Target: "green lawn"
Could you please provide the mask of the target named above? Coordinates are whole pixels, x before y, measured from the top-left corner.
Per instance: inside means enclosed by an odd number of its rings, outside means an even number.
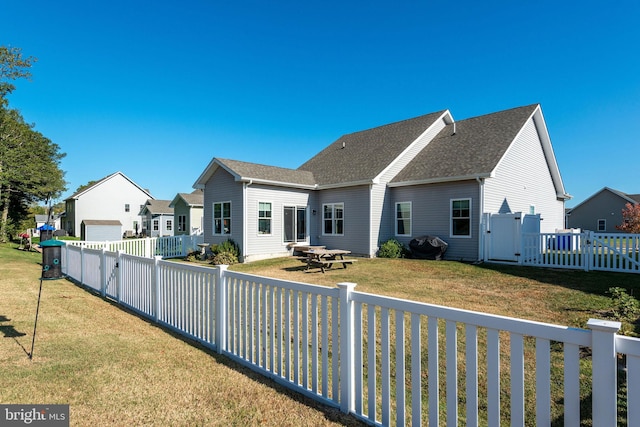
[[[41,254],[18,251],[15,245],[0,245],[0,328],[4,339],[0,340],[0,403],[70,403],[72,425],[359,425],[354,419],[305,399],[230,361],[160,328],[65,280],[45,281],[33,361],[28,358],[31,343],[39,283]],[[328,286],[341,282],[356,282],[356,290],[466,309],[584,328],[588,318],[610,318],[613,306],[606,290],[614,286],[626,288],[638,295],[640,288],[640,275],[562,270],[395,259],[362,259],[345,269],[335,267],[323,274],[318,270],[305,271],[303,263],[291,257],[230,266],[232,270]],[[624,328],[629,333],[637,332],[635,323],[627,321]]]

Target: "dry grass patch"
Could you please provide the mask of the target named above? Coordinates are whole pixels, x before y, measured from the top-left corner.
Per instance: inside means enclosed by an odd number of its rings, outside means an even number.
[[[38,295],[41,254],[20,253],[8,245],[0,246],[0,351],[0,402],[30,404],[69,404],[72,426],[120,425],[181,426],[208,425],[272,425],[276,426],[359,425],[353,418],[293,393],[225,358],[178,337],[112,304],[66,280],[44,281],[33,359],[27,358],[30,349]]]

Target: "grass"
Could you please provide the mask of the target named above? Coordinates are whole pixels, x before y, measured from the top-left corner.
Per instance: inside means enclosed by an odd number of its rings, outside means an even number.
[[[70,403],[72,425],[328,425],[359,425],[354,419],[289,391],[227,359],[182,339],[129,313],[65,280],[44,281],[33,361],[28,359],[38,293],[41,255],[16,250],[17,245],[0,245],[0,331],[4,339],[0,340],[0,403]],[[637,295],[640,287],[640,275],[562,270],[395,259],[360,260],[346,269],[336,267],[322,274],[319,269],[305,271],[303,264],[292,257],[231,266],[231,270],[329,286],[342,282],[356,282],[356,290],[466,309],[585,328],[588,318],[609,318],[613,312],[607,289],[615,286],[625,288]],[[631,319],[624,324],[628,333],[637,332]]]
[[[33,358],[29,360],[39,285],[41,253],[18,251],[15,245],[0,245],[0,403],[43,404],[70,404],[71,426],[119,425],[125,426],[270,425],[306,426],[328,425],[361,425],[351,417],[302,397],[225,358],[170,333],[65,280],[44,281]]]

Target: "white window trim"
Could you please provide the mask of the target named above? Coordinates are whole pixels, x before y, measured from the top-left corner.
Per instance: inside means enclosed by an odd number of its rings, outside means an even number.
[[[228,233],[224,233],[224,215],[221,218],[223,222],[222,229],[222,233],[215,233],[215,205],[218,204],[223,205],[228,202],[230,206],[230,212],[231,216],[229,217],[230,221],[232,220],[233,210],[233,206],[231,200],[225,201],[212,202],[212,236],[231,236],[232,232],[231,228]],[[223,214],[224,209],[220,210]]]
[[[256,224],[257,228],[256,232],[258,237],[267,237],[273,235],[274,219],[274,203],[271,201],[258,200],[257,205],[257,222]],[[271,208],[270,213],[271,211],[270,223],[271,221],[270,228],[270,233],[260,233],[260,226],[259,226],[261,218],[260,215],[260,203],[266,203],[270,204]]]
[[[472,225],[473,227],[472,219],[473,215],[472,204],[472,198],[450,198],[449,208],[450,226],[450,230],[449,238],[463,238],[470,239],[473,234]],[[454,235],[453,232],[453,201],[463,201],[468,199],[469,203],[469,235]]]
[[[607,227],[607,222],[606,218],[599,218],[597,221],[596,228],[598,233],[599,232],[606,231]],[[602,231],[599,226],[601,220],[602,221],[604,222],[604,228]]]
[[[322,217],[322,236],[344,236],[345,220],[345,206],[344,202],[337,202],[335,203],[326,203],[322,205],[322,209],[321,213]],[[343,229],[343,233],[338,234],[334,232],[332,233],[325,233],[324,221],[325,221],[324,215],[324,211],[326,206],[332,206],[332,230],[336,231],[335,230],[335,207],[339,205],[342,207],[343,217],[342,216]]]
[[[394,208],[395,206],[394,215],[395,219],[394,224],[395,228],[394,232],[396,237],[408,237],[412,236],[412,228],[413,224],[412,217],[412,201],[403,201],[401,202],[396,202]],[[398,234],[398,204],[409,204],[409,231],[405,230],[405,234]]]
[[[310,231],[310,210],[308,205],[292,204],[283,204],[282,207],[282,243],[285,247],[287,245],[302,243],[310,243],[310,236],[309,238]],[[294,208],[294,225],[296,226],[294,230],[294,240],[290,242],[285,241],[284,235],[285,233],[285,208]],[[305,209],[305,240],[297,240],[297,211],[301,208]]]

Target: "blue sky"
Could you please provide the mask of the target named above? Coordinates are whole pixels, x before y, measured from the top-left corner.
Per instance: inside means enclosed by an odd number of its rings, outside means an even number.
[[[69,189],[62,196],[67,198],[77,187],[120,170],[159,199],[171,199],[179,192],[192,192],[192,185],[213,157],[225,158],[295,168],[342,135],[448,108],[457,120],[540,102],[566,189],[575,198],[566,204],[572,207],[605,186],[631,194],[640,193],[640,2],[623,0],[613,3],[590,1],[399,1],[181,1],[1,1],[0,44],[21,48],[24,55],[37,57],[31,81],[19,81],[9,103],[67,154],[62,163]]]

